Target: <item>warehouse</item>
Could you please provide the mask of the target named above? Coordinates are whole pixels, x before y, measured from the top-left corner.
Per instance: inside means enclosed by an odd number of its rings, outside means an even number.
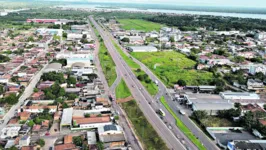
[[[226,110],[234,108],[234,104],[233,103],[229,103],[223,102],[225,103],[193,103],[192,106],[193,111],[203,110],[207,112],[210,115],[217,115],[217,112],[220,110]]]
[[[130,46],[132,47],[128,47],[128,50],[131,52],[156,52],[159,50],[155,47],[151,46]]]
[[[260,96],[259,95],[255,93],[241,92],[221,92],[220,95],[223,99],[230,100],[238,99],[245,100],[259,100],[260,98]]]

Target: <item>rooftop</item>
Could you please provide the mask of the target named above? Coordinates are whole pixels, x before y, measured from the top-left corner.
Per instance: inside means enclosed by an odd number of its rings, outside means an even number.
[[[102,117],[97,117],[83,118],[76,118],[75,120],[77,124],[86,124],[99,123],[103,123],[110,122],[110,117],[109,116],[106,116]]]

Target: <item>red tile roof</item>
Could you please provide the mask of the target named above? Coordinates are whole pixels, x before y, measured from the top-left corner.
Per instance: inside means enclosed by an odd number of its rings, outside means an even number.
[[[103,117],[97,117],[83,118],[76,118],[75,120],[77,124],[87,124],[98,123],[102,123],[109,122],[110,121],[110,117],[109,116],[105,116]]]

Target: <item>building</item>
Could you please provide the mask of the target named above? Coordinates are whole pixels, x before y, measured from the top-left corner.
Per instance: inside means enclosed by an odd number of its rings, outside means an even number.
[[[155,47],[151,46],[132,46],[128,47],[128,50],[131,52],[156,52],[159,50]]]
[[[50,29],[44,28],[40,28],[36,30],[36,34],[37,33],[41,35],[54,35],[61,36],[63,32],[63,29]]]
[[[72,135],[67,135],[65,136],[64,137],[64,144],[66,144],[73,143],[73,139],[72,141],[73,137]]]
[[[2,129],[1,136],[2,139],[8,138],[12,138],[18,136],[19,134],[20,128],[21,130],[21,125],[10,125],[6,126],[6,127]]]
[[[228,103],[224,102],[226,103],[193,103],[192,106],[193,111],[204,110],[207,112],[208,112],[209,115],[217,115],[217,112],[220,110],[226,110],[234,108],[234,104],[232,103]]]
[[[48,65],[47,66],[44,71],[44,73],[53,72],[60,72],[62,67],[62,64],[58,63],[52,63]]]
[[[49,113],[55,113],[57,111],[57,107],[56,103],[55,105],[51,104],[55,101],[53,100],[27,100],[24,104],[19,111],[34,113],[40,113],[44,111],[45,109],[49,109]]]
[[[226,100],[231,100],[232,98],[232,100],[236,99],[247,100],[259,100],[260,98],[260,96],[259,95],[255,93],[241,92],[220,92],[220,94],[219,94],[222,98]]]
[[[78,40],[82,39],[83,35],[84,34],[74,33],[68,33],[67,36],[67,40],[70,41],[74,40]]]
[[[20,118],[20,120],[26,121],[27,120],[28,120],[31,114],[30,112],[25,111],[23,112],[22,112],[18,114]]]
[[[32,22],[37,23],[54,23],[58,21],[58,19],[27,19],[27,22],[30,23]]]
[[[26,135],[22,137],[21,137],[19,141],[19,146],[21,147],[25,146],[29,146],[30,142],[30,136]]]
[[[97,128],[101,126],[107,125],[111,125],[112,124],[111,120],[109,116],[103,116],[101,117],[97,117],[81,118],[73,118],[73,123],[74,121],[73,125],[74,124],[80,128],[88,128],[86,129],[93,128]]]
[[[265,40],[266,38],[266,32],[260,32],[255,34],[255,38],[259,40]]]
[[[97,142],[96,133],[92,131],[88,131],[87,133],[87,137],[88,145],[93,145],[97,144]]]
[[[265,88],[263,82],[259,80],[249,79],[248,78],[247,86],[249,90],[264,90]]]
[[[227,146],[228,150],[265,150],[266,148],[266,140],[236,140],[228,142]]]
[[[100,141],[104,143],[104,147],[107,148],[113,148],[124,147],[125,141],[124,133],[123,132],[121,127],[117,125],[106,125],[104,126],[98,127],[98,129],[99,137]]]
[[[72,120],[73,108],[67,108],[63,110],[63,114],[62,117],[60,124],[60,130],[61,132],[64,127],[69,128],[73,127],[72,126]]]
[[[68,144],[64,144],[56,145],[54,146],[54,150],[77,150],[75,144],[69,143]]]

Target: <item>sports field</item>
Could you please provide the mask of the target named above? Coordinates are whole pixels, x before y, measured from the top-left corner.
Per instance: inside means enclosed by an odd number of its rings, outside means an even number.
[[[122,28],[126,30],[133,30],[131,29],[137,30],[141,30],[147,32],[155,30],[158,31],[164,26],[161,24],[151,22],[143,20],[137,19],[119,19],[118,21],[121,25]]]

